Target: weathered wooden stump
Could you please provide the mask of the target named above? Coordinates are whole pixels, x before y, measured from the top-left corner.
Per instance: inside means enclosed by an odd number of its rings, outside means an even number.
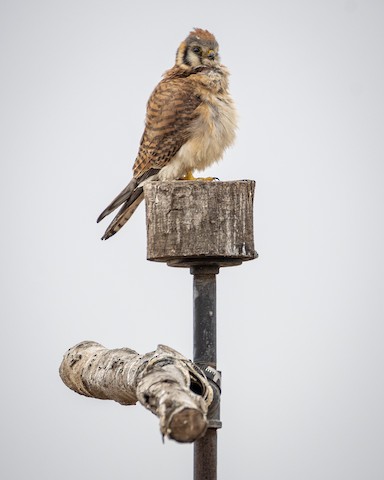
[[[194,448],[194,480],[215,480],[217,476],[217,429],[221,427],[220,414],[220,372],[216,370],[216,277],[220,267],[236,265],[258,257],[254,247],[253,230],[253,205],[255,182],[248,180],[225,182],[185,181],[148,183],[144,188],[146,204],[147,232],[147,259],[153,261],[166,262],[169,266],[189,267],[194,277],[193,288],[194,310],[194,363],[200,367],[208,378],[214,393],[214,399],[208,411],[208,428],[205,436],[195,441]]]
[[[255,182],[248,180],[223,182],[189,181],[157,182],[148,183],[145,187],[147,230],[147,260],[165,262],[173,266],[188,266],[211,263],[221,266],[236,264],[256,258],[253,236],[253,203]]]

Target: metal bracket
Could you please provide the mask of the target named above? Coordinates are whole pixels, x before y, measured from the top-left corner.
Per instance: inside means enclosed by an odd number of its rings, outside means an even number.
[[[211,366],[207,365],[203,367],[199,366],[207,378],[213,382],[218,388],[221,394],[221,371],[216,370]]]
[[[221,385],[221,371],[216,370],[215,368],[209,365],[203,364],[195,364],[195,365],[200,371],[208,379],[211,386],[214,394],[212,403],[209,405],[208,424],[208,428],[213,429],[218,429],[222,428],[222,423],[220,420],[220,407]]]

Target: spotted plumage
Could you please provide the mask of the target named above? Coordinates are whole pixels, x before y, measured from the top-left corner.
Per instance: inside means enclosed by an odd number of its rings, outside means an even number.
[[[174,67],[164,73],[163,78],[154,90],[148,101],[144,133],[141,140],[138,154],[133,166],[133,178],[127,186],[98,217],[98,222],[115,209],[122,206],[101,239],[106,239],[115,234],[129,219],[143,199],[143,186],[147,181],[181,179],[195,170],[201,171],[222,157],[224,150],[232,144],[235,138],[236,120],[236,111],[228,90],[228,70],[219,61],[218,44],[214,36],[206,30],[194,29],[178,48]]]

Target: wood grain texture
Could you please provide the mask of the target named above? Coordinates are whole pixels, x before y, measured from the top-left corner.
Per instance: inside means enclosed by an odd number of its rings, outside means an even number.
[[[167,262],[186,259],[206,259],[239,260],[239,262],[256,258],[253,235],[253,205],[255,182],[250,180],[224,182],[188,181],[156,182],[151,182],[144,187],[146,206],[147,238],[147,260]]]

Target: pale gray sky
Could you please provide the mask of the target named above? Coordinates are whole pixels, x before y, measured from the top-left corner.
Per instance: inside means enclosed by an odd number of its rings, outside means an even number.
[[[192,357],[192,279],[190,272],[147,262],[144,211],[141,207],[121,233],[104,243],[99,240],[106,224],[96,225],[96,216],[128,181],[142,131],[147,98],[165,70],[172,66],[178,45],[193,27],[207,28],[215,34],[221,46],[222,61],[231,71],[231,91],[239,109],[240,121],[237,143],[209,173],[223,180],[256,179],[255,236],[259,260],[220,272],[218,280],[218,363],[223,372],[222,429],[219,434],[219,480],[380,480],[384,478],[383,351],[384,319],[383,141],[384,137],[384,4],[381,0],[285,1],[181,1],[1,0],[0,5],[1,133],[1,266],[2,372],[1,419],[2,455],[0,477],[5,480],[103,480],[150,479],[192,479],[192,446],[161,441],[157,419],[140,406],[130,407],[81,397],[68,390],[59,380],[58,369],[64,351],[83,339],[95,340],[110,348],[128,346],[144,354],[163,342]]]

